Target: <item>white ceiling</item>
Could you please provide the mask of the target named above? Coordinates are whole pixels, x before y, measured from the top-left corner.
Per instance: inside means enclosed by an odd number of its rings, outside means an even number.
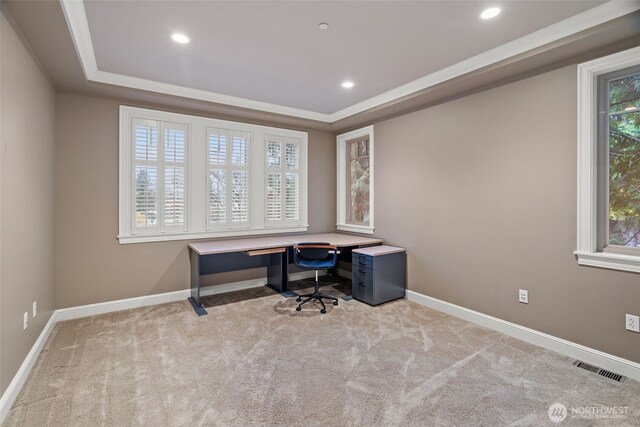
[[[64,12],[88,80],[167,93],[331,122],[493,63],[602,23],[639,8],[637,0],[605,4],[601,1],[388,1],[299,1],[295,2],[251,1],[84,1],[62,0]],[[495,20],[479,20],[481,10],[494,5],[501,6],[502,12]],[[173,32],[182,32],[192,38],[188,45],[178,45],[169,38]],[[356,85],[350,91],[339,86],[343,80],[353,80]],[[329,29],[322,31],[317,27],[320,22],[329,22]]]

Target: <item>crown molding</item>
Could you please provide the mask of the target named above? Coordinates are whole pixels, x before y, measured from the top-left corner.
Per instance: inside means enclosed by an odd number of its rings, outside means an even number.
[[[533,50],[631,13],[640,10],[640,1],[613,0],[519,38],[393,89],[330,114],[322,113],[222,94],[103,71],[98,69],[83,1],[79,0],[59,0],[77,53],[87,80],[94,82],[171,95],[264,112],[312,120],[331,124],[371,109],[385,105],[420,92],[447,81]]]
[[[60,0],[63,13],[73,42],[86,78],[90,80],[94,73],[98,70],[95,54],[92,43],[87,19],[83,1],[81,0]]]
[[[330,116],[326,114],[232,96],[150,80],[104,71],[98,69],[83,1],[79,0],[60,0],[64,16],[85,75],[88,81],[171,95],[243,108],[330,123]]]
[[[330,115],[326,114],[274,104],[237,97],[191,88],[166,83],[97,70],[91,76],[86,79],[96,82],[165,94],[188,98],[236,107],[318,121],[326,123],[331,123]]]
[[[418,79],[376,96],[331,114],[331,120],[334,122],[399,99],[469,73],[541,47],[586,30],[609,21],[640,10],[640,2],[613,0],[519,38]]]

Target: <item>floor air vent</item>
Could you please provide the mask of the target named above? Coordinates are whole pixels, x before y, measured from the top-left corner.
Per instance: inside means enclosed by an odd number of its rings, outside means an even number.
[[[605,377],[613,380],[619,382],[624,382],[626,379],[626,377],[600,368],[580,361],[576,360],[573,365],[586,370]]]

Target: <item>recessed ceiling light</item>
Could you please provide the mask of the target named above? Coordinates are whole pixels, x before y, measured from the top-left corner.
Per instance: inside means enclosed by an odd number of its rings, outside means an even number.
[[[342,87],[345,88],[350,88],[354,87],[354,83],[350,81],[346,81],[342,83]]]
[[[495,17],[500,14],[501,10],[501,9],[497,7],[493,7],[485,10],[481,13],[480,17],[483,19],[490,19]]]
[[[319,29],[321,30],[325,30],[329,28],[329,24],[327,23],[320,23],[318,26]]]
[[[178,33],[174,33],[171,37],[174,41],[181,44],[185,44],[189,43],[190,40],[186,35]]]

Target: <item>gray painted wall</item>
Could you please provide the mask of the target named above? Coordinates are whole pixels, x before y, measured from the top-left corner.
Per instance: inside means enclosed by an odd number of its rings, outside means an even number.
[[[0,257],[0,394],[4,392],[52,314],[54,306],[54,240],[53,226],[54,204],[54,124],[55,92],[47,77],[43,73],[2,13],[0,27],[0,67],[1,85],[0,89],[1,155],[0,168],[1,174]],[[29,312],[30,323],[27,330],[23,330],[23,312]],[[32,302],[37,300],[39,312],[36,318],[31,317]]]
[[[376,234],[390,243],[407,247],[409,289],[640,363],[640,335],[624,330],[625,313],[640,314],[640,275],[636,274],[578,266],[573,253],[576,243],[576,102],[577,70],[571,66],[375,124],[375,200]],[[529,305],[520,304],[517,299],[518,288],[529,290]]]
[[[55,297],[56,307],[60,308],[180,290],[189,288],[189,270],[187,242],[183,241],[119,245],[116,237],[118,233],[118,108],[121,103],[130,104],[116,100],[65,94],[60,94],[57,101],[56,196],[55,232],[56,236],[56,282]],[[309,232],[333,231],[335,222],[335,138],[331,132],[309,131]],[[212,284],[263,277],[267,274],[264,268],[207,278],[207,283]],[[175,111],[188,114],[199,114],[190,110],[171,109]],[[163,109],[157,106],[136,104],[136,106]]]

